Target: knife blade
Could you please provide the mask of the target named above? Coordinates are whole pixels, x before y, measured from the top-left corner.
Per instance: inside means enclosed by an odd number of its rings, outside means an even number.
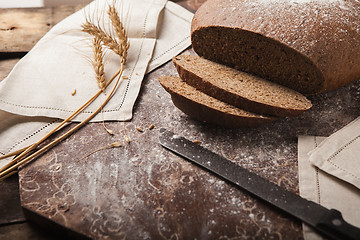
[[[159,141],[161,145],[167,149],[200,166],[208,170],[219,177],[248,192],[260,198],[278,208],[297,218],[317,230],[324,235],[333,239],[360,239],[360,229],[346,222],[339,211],[335,209],[328,209],[312,201],[307,200],[298,195],[275,184],[215,153],[202,147],[198,144],[163,128],[159,130]]]

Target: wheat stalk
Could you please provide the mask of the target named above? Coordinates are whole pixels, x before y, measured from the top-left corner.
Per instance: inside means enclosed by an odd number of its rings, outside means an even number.
[[[129,44],[127,35],[119,16],[114,6],[109,6],[108,14],[113,27],[117,36],[119,40],[119,45],[121,48],[122,53],[123,51],[122,57],[122,61],[124,61],[125,63],[127,56],[127,49],[128,51],[130,45]]]
[[[118,86],[124,69],[124,65],[126,61],[129,45],[126,32],[121,30],[121,40],[120,44],[108,34],[99,27],[91,23],[87,19],[83,25],[83,31],[88,33],[101,40],[102,43],[121,57],[121,61],[120,68],[106,84],[104,83],[104,90],[118,75],[118,77],[109,95],[97,110],[93,112],[90,116],[64,134],[40,149],[31,154],[30,153],[31,151],[36,149],[39,145],[68,122],[89,105],[104,91],[102,90],[99,91],[76,111],[67,118],[48,134],[37,142],[29,146],[16,157],[6,165],[0,169],[0,181],[10,176],[17,171],[18,167],[22,166],[49,149],[69,136],[74,133],[99,113],[101,110],[108,102],[114,94]],[[95,69],[97,74],[101,75],[101,67]],[[11,153],[7,155],[8,157],[14,153]],[[117,29],[116,32],[118,32],[120,28]],[[121,24],[120,18],[119,20]]]
[[[107,148],[118,148],[122,146],[121,142],[114,142],[110,144],[99,148],[91,152],[80,159],[77,160],[77,162],[78,162],[88,157],[97,152]]]
[[[89,22],[88,20],[83,24],[82,25],[82,31],[87,33],[95,37],[98,37],[104,44],[106,46],[117,54],[120,55],[121,55],[122,50],[121,49],[116,41],[100,27],[95,25],[96,24]]]
[[[94,55],[93,66],[96,74],[96,78],[98,83],[98,85],[105,95],[105,78],[103,58],[104,58],[104,54],[102,50],[101,39],[97,36],[95,36],[93,40],[93,49]]]
[[[100,26],[92,23],[88,18],[82,26],[82,31],[87,33],[101,40],[105,46],[121,57],[121,62],[125,62],[127,58],[127,52],[130,46],[126,32],[126,31],[116,10],[114,6],[109,6],[108,15],[112,25],[114,29],[118,39],[109,34],[102,28]]]
[[[82,25],[82,31],[87,33],[95,37],[98,37],[102,41],[104,45],[114,52],[116,54],[120,56],[122,56],[123,52],[123,49],[121,45],[119,45],[117,41],[110,35],[103,30],[100,26],[96,26],[95,24],[90,22],[87,22]]]
[[[97,110],[93,112],[90,116],[81,122],[61,136],[51,142],[45,146],[28,156],[23,159],[21,159],[17,158],[18,162],[14,160],[10,162],[13,163],[9,166],[8,167],[9,164],[0,170],[0,180],[2,180],[10,176],[11,176],[12,172],[16,171],[18,167],[22,166],[29,162],[36,157],[45,152],[49,149],[68,137],[72,134],[78,130],[94,117],[95,117],[111,98],[115,92],[116,89],[119,83],[121,78],[120,78],[123,71],[123,68],[124,64],[121,64],[121,66],[118,72],[114,75],[112,79],[113,79],[118,75],[119,75],[110,94],[109,95]],[[96,95],[99,95],[103,92],[100,90]],[[30,152],[35,144],[29,147],[29,149],[32,148]],[[107,83],[108,86],[112,80]]]

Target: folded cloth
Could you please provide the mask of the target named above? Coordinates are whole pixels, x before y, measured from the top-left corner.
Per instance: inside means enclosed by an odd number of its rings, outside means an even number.
[[[320,169],[355,186],[360,190],[360,117],[359,117],[343,128],[324,140],[317,148],[310,152],[309,161]]]
[[[0,83],[0,109],[15,114],[30,116],[43,116],[64,119],[89,99],[99,90],[91,61],[93,57],[92,37],[86,33],[81,31],[81,25],[87,17],[100,22],[99,25],[107,29],[110,23],[106,13],[107,9],[106,0],[97,0],[62,21],[51,29],[34,47],[29,53],[18,62],[7,78]],[[174,3],[163,0],[121,0],[118,8],[128,35],[130,46],[123,76],[124,76],[116,93],[103,110],[103,118],[100,114],[92,121],[109,120],[130,120],[132,116],[132,110],[140,89],[143,78],[146,72],[150,71],[167,61],[190,45],[190,25],[193,14]],[[109,50],[105,54],[105,74],[107,80],[120,68],[120,58]],[[74,119],[78,121],[83,120],[95,110],[107,96],[101,94],[96,101]],[[72,95],[76,89],[76,94]]]
[[[341,142],[348,144],[349,138],[344,138],[341,132],[348,131],[349,126],[328,137],[300,136],[298,140],[298,154],[299,176],[299,184],[300,196],[318,203],[328,208],[334,208],[340,211],[347,222],[355,226],[360,227],[360,189],[353,184],[352,178],[345,177],[343,172],[339,175],[339,171],[333,171],[333,168],[324,170],[312,163],[317,162],[322,159],[328,159],[327,156],[331,156],[344,146]],[[306,225],[303,225],[303,231],[305,240],[312,240],[321,239],[323,238]],[[336,158],[337,165],[341,167],[343,162],[347,167],[352,162],[354,167],[358,166],[359,158],[352,158],[350,162],[347,158],[340,158]],[[337,141],[333,140],[337,137]],[[327,147],[327,151],[323,150]],[[355,125],[350,124],[350,127]]]
[[[106,9],[105,0],[100,0],[92,3],[82,10],[65,19],[49,31],[24,58],[19,61],[9,75],[0,84],[0,128],[0,154],[6,154],[30,145],[38,140],[56,127],[59,122],[58,118],[63,119],[67,117],[99,90],[90,60],[92,56],[91,38],[80,30],[80,26],[85,20],[85,13],[89,16],[96,17],[101,15]],[[131,120],[133,106],[138,95],[144,75],[158,67],[190,46],[190,26],[193,14],[175,3],[162,0],[122,0],[122,14],[125,18],[126,26],[130,41],[130,47],[124,73],[128,78],[123,80],[116,93],[103,110],[103,120],[109,120]],[[110,52],[106,56],[105,71],[109,79],[119,66],[119,58]],[[102,95],[82,113],[76,117],[75,121],[83,120],[97,108],[106,96]],[[0,168],[6,164],[10,159],[0,160]],[[92,121],[98,121],[102,120],[101,114]],[[75,89],[77,94],[71,96]]]
[[[9,113],[4,111],[0,111],[0,154],[5,155],[28,146],[33,143],[39,140],[53,129],[58,126],[61,121],[54,119],[43,117],[30,117]],[[8,158],[0,161],[0,169],[8,163],[13,157]]]

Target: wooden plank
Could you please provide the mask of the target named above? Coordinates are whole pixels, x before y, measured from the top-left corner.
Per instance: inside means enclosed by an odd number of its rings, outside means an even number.
[[[0,182],[1,195],[0,200],[0,225],[13,223],[18,222],[25,221],[25,219],[20,203],[18,178],[17,174],[16,174],[5,180]],[[0,239],[2,239],[1,234],[0,235]]]
[[[1,18],[0,25],[0,52],[27,52],[56,24],[66,17],[79,10],[85,6],[85,4],[70,6],[63,6],[32,9],[0,9],[0,14]],[[206,0],[175,0],[173,1],[193,12]]]
[[[0,9],[0,14],[1,18],[0,25],[0,52],[27,52],[57,23],[66,17],[83,7],[83,5],[79,5],[75,6],[62,6],[50,8],[22,9]]]
[[[46,240],[51,239],[56,240],[65,239],[58,236],[58,234],[54,234],[53,232],[45,231],[41,229],[35,225],[28,223],[19,223],[0,227],[0,239],[11,239],[42,240]]]
[[[1,18],[0,27],[1,32],[0,39],[1,44],[0,49],[1,52],[11,52],[15,51],[22,52],[29,51],[35,44],[40,38],[39,37],[44,35],[51,27],[51,22],[48,20],[51,19],[51,9],[44,9],[38,8],[40,9],[0,9],[0,14]]]
[[[18,222],[25,221],[25,219],[20,203],[19,190],[18,175],[16,174],[9,178],[0,182],[0,188],[2,191],[0,199],[0,225],[13,223]],[[16,63],[20,58],[11,59],[5,60],[4,59],[0,60],[0,80],[6,77]],[[0,240],[2,238],[0,233]]]
[[[20,59],[19,58],[16,58],[12,59],[0,59],[0,81],[4,79],[10,72],[15,65]]]

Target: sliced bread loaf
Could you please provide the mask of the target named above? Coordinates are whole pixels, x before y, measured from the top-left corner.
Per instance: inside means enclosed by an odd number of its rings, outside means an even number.
[[[162,76],[159,79],[160,84],[164,87],[166,91],[170,93],[174,105],[183,112],[191,117],[200,121],[208,122],[226,127],[239,127],[258,126],[276,120],[276,118],[263,116],[259,114],[251,113],[228,104],[209,96],[189,85],[177,77]]]
[[[194,55],[181,55],[173,58],[173,62],[178,71],[180,78],[190,85],[203,92],[213,97],[242,109],[256,113],[271,115],[282,117],[295,116],[311,108],[312,104],[305,96],[291,89],[244,72],[239,71]]]
[[[229,0],[208,0],[198,9],[193,18],[191,34],[192,46],[197,54],[206,58],[267,79],[296,90],[302,93],[311,94],[332,90],[356,80],[360,78],[360,1],[356,0],[245,0],[238,1]]]

